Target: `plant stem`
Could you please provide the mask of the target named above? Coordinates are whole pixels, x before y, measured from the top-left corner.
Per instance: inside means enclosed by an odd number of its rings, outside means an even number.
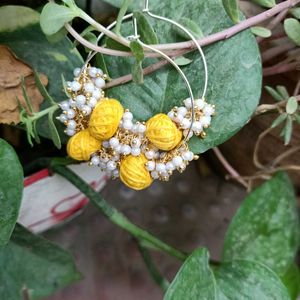
[[[260,23],[300,3],[300,0],[288,0],[276,5],[270,9],[259,14],[255,16],[245,20],[231,27],[198,40],[199,46],[205,46],[216,42],[222,40],[227,39],[242,31]],[[70,34],[82,44],[87,47],[97,52],[109,55],[118,56],[132,56],[131,52],[113,50],[98,46],[91,43],[83,38],[67,23],[66,28]],[[104,33],[108,36],[122,44],[128,47],[128,41],[125,39],[106,29],[105,27],[98,23],[89,16],[82,11],[81,17],[98,30]],[[155,45],[150,45],[153,47],[160,50],[174,50],[185,49],[186,51],[190,51],[196,47],[193,41],[185,41],[187,42],[174,43]],[[150,56],[154,57],[159,56],[155,53],[145,53],[145,56],[149,57]],[[172,51],[172,55],[176,55],[176,52]],[[167,52],[165,53],[171,56],[171,53]]]
[[[299,62],[293,62],[285,64],[279,63],[274,66],[268,67],[263,69],[263,76],[268,76],[285,73],[288,72],[295,70],[299,68]]]
[[[59,108],[58,104],[55,104],[39,112],[35,113],[31,116],[30,117],[31,121],[33,121],[37,120],[45,115],[46,115],[57,110]]]
[[[141,243],[137,241],[138,247],[138,248],[146,266],[152,278],[162,289],[165,293],[168,288],[170,284],[168,280],[162,276],[156,267],[153,261],[149,252]]]
[[[131,234],[140,241],[144,240],[151,244],[155,248],[160,250],[182,261],[186,259],[187,255],[182,252],[163,242],[151,234],[132,223],[121,213],[107,202],[91,187],[82,179],[69,169],[66,166],[55,165],[51,167],[52,171],[59,174],[65,178],[70,182],[89,198],[92,203],[97,206],[104,215],[112,222]]]

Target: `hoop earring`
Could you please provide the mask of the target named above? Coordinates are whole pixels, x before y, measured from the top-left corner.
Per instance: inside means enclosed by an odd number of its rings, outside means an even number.
[[[138,190],[146,188],[156,179],[167,181],[175,170],[183,172],[190,161],[199,158],[189,150],[187,141],[194,135],[205,137],[204,129],[208,127],[215,112],[214,106],[205,102],[205,96],[208,78],[206,61],[203,51],[193,35],[185,28],[173,20],[152,14],[149,10],[148,1],[146,0],[143,12],[154,18],[168,22],[182,29],[194,42],[203,60],[205,75],[203,94],[200,99],[195,99],[189,82],[183,71],[171,58],[161,51],[143,42],[139,39],[137,21],[132,14],[126,15],[123,20],[133,19],[134,35],[128,37],[129,41],[135,40],[144,48],[157,53],[171,64],[177,71],[183,79],[187,87],[190,97],[184,100],[184,106],[174,108],[167,114],[160,113],[152,117],[146,122],[134,122],[132,113],[123,107],[118,100],[106,98],[102,89],[105,85],[106,75],[99,69],[89,66],[90,61],[96,53],[90,52],[83,67],[74,69],[74,82],[68,82],[67,90],[72,98],[59,104],[64,112],[58,117],[67,127],[66,132],[70,137],[67,146],[68,155],[76,160],[89,161],[91,165],[99,166],[102,171],[106,171],[114,178],[120,177],[121,181],[131,188]],[[115,26],[116,22],[114,22],[106,28],[111,29]],[[104,35],[101,33],[98,38],[98,43]]]

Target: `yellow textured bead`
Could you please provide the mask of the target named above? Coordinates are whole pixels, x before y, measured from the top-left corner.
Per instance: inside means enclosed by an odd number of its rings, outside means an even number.
[[[167,151],[171,150],[177,146],[180,142],[182,138],[182,132],[178,129],[173,121],[165,114],[158,114],[148,120],[146,124],[146,136],[153,145],[162,150]]]
[[[120,103],[120,102],[114,99],[102,99],[96,106],[93,111],[90,118],[89,125],[89,130],[92,136],[100,140],[104,140],[108,139],[114,135],[118,127],[124,111],[124,109]]]
[[[136,156],[134,156],[130,155],[126,157],[121,161],[120,170],[120,177],[121,181],[129,187],[136,190],[141,190],[146,188],[151,185],[151,184],[153,180],[148,170],[146,169],[145,164],[148,160],[147,159],[144,155]]]
[[[91,154],[101,149],[101,142],[89,134],[88,128],[84,130],[77,133],[69,139],[67,146],[67,152],[70,157],[76,160],[82,161],[86,161],[90,159]]]

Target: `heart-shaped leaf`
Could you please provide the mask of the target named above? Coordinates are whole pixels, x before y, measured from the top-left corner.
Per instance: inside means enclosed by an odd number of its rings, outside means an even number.
[[[40,299],[49,295],[58,289],[80,279],[81,275],[77,270],[72,258],[69,253],[59,247],[40,237],[34,235],[18,224],[13,233],[11,240],[7,246],[0,248],[0,264],[1,268],[0,277],[0,299],[14,300],[27,299]],[[25,294],[27,298],[21,296]]]
[[[222,0],[222,2],[226,12],[231,19],[234,23],[238,23],[239,21],[239,13],[238,0]]]
[[[213,119],[211,126],[207,131],[207,137],[203,140],[197,137],[192,138],[190,142],[191,150],[196,153],[200,153],[225,141],[245,125],[254,111],[259,101],[261,90],[261,69],[260,56],[255,38],[248,29],[229,39],[215,43],[204,48],[208,66],[208,72],[209,80],[207,98],[208,102],[216,105],[216,115]],[[132,111],[136,119],[144,121],[160,112],[166,113],[176,106],[181,106],[183,100],[189,96],[187,89],[181,77],[172,66],[168,66],[152,74],[145,76],[143,85],[137,85],[131,82],[108,90],[108,95],[119,99],[125,107]],[[217,0],[200,1],[196,0],[183,1],[177,0],[168,0],[164,1],[154,0],[149,4],[154,13],[179,21],[183,17],[188,18],[197,24],[206,36],[232,26],[231,20],[227,17],[221,2]],[[204,75],[203,65],[199,52],[195,51],[185,56],[194,62],[182,68],[189,80],[196,97],[200,97],[203,91]],[[115,78],[129,73],[134,60],[126,58],[107,57],[106,61],[109,68],[111,77]],[[180,38],[172,28],[174,27],[162,21],[154,21],[153,26],[161,43],[168,42],[176,42]],[[132,35],[132,27],[123,24],[123,36]],[[153,59],[144,59],[144,65],[154,63]],[[108,1],[113,4],[119,4],[119,0]],[[136,3],[135,9],[141,4]]]
[[[23,170],[18,158],[14,150],[7,142],[2,139],[0,139],[0,198],[0,246],[6,244],[9,240],[15,225],[18,215],[19,209],[21,202],[23,190]]]
[[[259,261],[269,266],[272,270],[276,271],[279,275],[283,275],[294,259],[299,243],[299,223],[296,205],[296,200],[292,184],[286,173],[279,173],[262,185],[250,194],[244,201],[238,210],[231,223],[227,232],[225,240],[223,256],[224,260],[243,259]]]

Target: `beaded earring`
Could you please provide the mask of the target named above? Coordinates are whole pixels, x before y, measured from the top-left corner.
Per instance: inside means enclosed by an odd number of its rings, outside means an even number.
[[[68,156],[80,161],[90,161],[91,165],[98,166],[102,171],[106,171],[114,178],[120,177],[121,181],[129,187],[136,190],[146,189],[156,179],[167,181],[175,170],[183,172],[190,161],[194,160],[199,157],[189,150],[188,140],[194,135],[204,138],[206,134],[204,130],[210,126],[211,118],[215,112],[215,107],[205,101],[208,78],[207,66],[204,54],[196,39],[186,28],[174,21],[154,14],[149,11],[148,1],[146,0],[143,12],[153,18],[168,22],[183,30],[194,42],[202,58],[205,76],[202,98],[195,99],[189,82],[182,70],[171,58],[159,50],[144,43],[139,39],[137,22],[133,14],[126,15],[122,20],[133,19],[134,35],[127,38],[136,41],[144,48],[157,53],[169,62],[179,72],[187,87],[190,97],[183,101],[183,106],[175,107],[168,114],[160,113],[152,117],[147,122],[134,121],[133,115],[128,109],[124,109],[118,100],[105,97],[104,89],[107,77],[101,69],[89,66],[89,62],[96,53],[90,52],[84,66],[74,70],[74,80],[67,83],[67,91],[70,95],[70,99],[60,103],[63,113],[57,118],[67,126],[65,131],[70,137],[67,146]],[[117,22],[113,22],[107,29],[113,28]],[[102,32],[98,38],[98,43],[103,36]]]

